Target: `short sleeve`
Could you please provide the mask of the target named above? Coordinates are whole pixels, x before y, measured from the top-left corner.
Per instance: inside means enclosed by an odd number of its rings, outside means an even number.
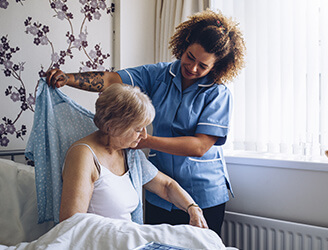
[[[222,85],[218,85],[209,95],[207,98],[206,104],[200,116],[197,124],[196,133],[199,133],[216,136],[223,137],[227,136],[229,129],[230,118],[232,109],[232,98],[230,90],[226,86]]]
[[[123,83],[130,85],[139,87],[139,88],[149,96],[151,97],[152,96],[152,92],[157,88],[156,84],[158,79],[163,77],[163,75],[169,64],[170,63],[159,63],[155,64],[149,64],[136,67],[132,68],[129,68],[117,71],[121,78]]]
[[[140,150],[138,150],[138,152],[140,159],[142,171],[142,185],[146,184],[147,183],[153,179],[157,174],[158,173],[158,169],[147,159],[144,153]]]

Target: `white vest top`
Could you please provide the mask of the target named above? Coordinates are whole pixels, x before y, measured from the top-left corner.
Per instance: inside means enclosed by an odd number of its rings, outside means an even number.
[[[137,193],[135,189],[132,184],[131,180],[129,176],[129,169],[124,175],[120,176],[113,173],[108,169],[100,164],[94,152],[89,145],[83,143],[75,145],[85,145],[91,150],[96,164],[99,168],[99,177],[94,184],[94,188],[87,212],[97,214],[102,216],[111,218],[116,219],[122,219],[131,221],[131,214],[137,207],[139,202],[139,198]]]

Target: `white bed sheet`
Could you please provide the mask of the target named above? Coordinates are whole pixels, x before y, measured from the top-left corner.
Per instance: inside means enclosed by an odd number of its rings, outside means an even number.
[[[22,249],[26,250],[43,249],[111,249],[133,249],[148,242],[155,241],[191,249],[204,249],[217,250],[226,249],[221,240],[214,231],[207,229],[203,229],[188,225],[182,225],[172,226],[167,224],[155,225],[140,225],[136,223],[121,220],[106,218],[92,214],[84,214],[80,213],[75,215],[59,224],[47,233],[38,239],[30,243],[21,243],[15,246],[9,247],[4,247],[0,248],[8,250],[15,249],[19,250]]]

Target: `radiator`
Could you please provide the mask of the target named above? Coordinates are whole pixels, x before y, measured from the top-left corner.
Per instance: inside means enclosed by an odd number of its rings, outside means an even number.
[[[226,211],[224,223],[223,223],[221,236],[225,245],[231,247],[235,247],[241,250],[328,250],[328,228],[314,226],[267,218],[242,214]]]

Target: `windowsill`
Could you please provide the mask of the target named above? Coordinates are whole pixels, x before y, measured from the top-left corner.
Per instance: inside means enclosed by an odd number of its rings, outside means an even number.
[[[241,151],[235,151],[225,150],[224,153],[227,164],[251,165],[256,166],[260,166],[282,168],[295,169],[300,170],[321,171],[328,172],[328,157],[319,157],[315,158],[304,156],[295,156],[277,155],[266,153],[261,153]]]

